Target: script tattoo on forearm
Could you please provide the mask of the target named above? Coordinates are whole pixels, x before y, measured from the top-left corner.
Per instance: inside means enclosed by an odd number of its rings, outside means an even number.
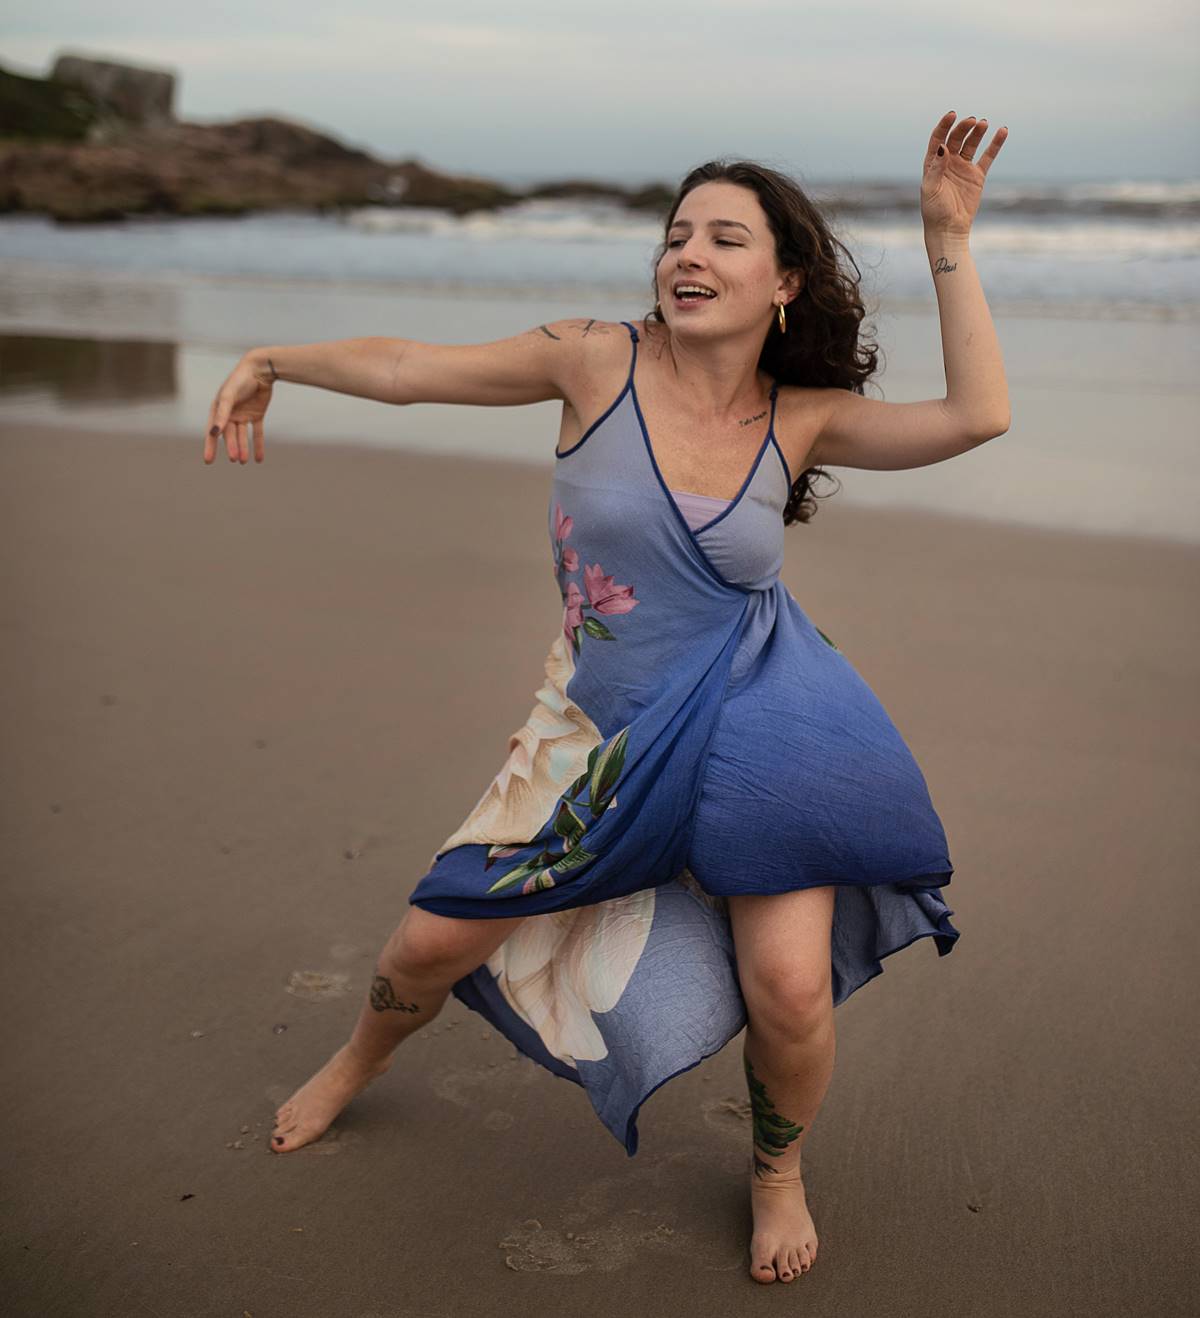
[[[947,258],[943,256],[939,256],[936,260],[934,270],[935,276],[940,273],[950,273],[957,269],[957,262],[950,263]]]
[[[780,1169],[758,1157],[758,1151],[776,1157],[787,1151],[791,1143],[799,1137],[804,1127],[787,1119],[777,1111],[762,1082],[755,1076],[749,1059],[744,1054],[743,1062],[752,1105],[754,1156],[754,1175],[765,1178],[769,1174],[778,1174]]]
[[[369,998],[372,1009],[380,1012],[391,1009],[415,1013],[421,1010],[419,1004],[402,1002],[396,995],[390,980],[383,976],[376,974],[371,985]]]

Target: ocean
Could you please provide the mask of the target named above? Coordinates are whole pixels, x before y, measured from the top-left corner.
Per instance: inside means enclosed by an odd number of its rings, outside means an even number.
[[[503,211],[470,215],[371,207],[336,214],[272,213],[217,219],[139,218],[99,225],[60,225],[37,215],[0,217],[0,420],[10,443],[25,421],[194,437],[198,446],[211,398],[241,352],[255,345],[385,335],[436,342],[485,342],[567,315],[634,320],[653,305],[651,258],[660,233],[656,222],[604,201],[530,201]],[[1001,339],[1014,416],[1011,431],[961,458],[901,473],[834,469],[842,486],[834,500],[923,508],[1070,529],[1200,540],[1196,357],[1200,309],[1200,182],[990,185],[972,237],[972,253]],[[860,266],[863,294],[885,366],[867,392],[894,402],[943,395],[944,386],[937,307],[918,218],[899,208],[908,195],[890,184],[850,191],[838,184],[834,230]],[[400,409],[312,389],[280,388],[268,418],[268,442],[360,443],[549,463],[557,435],[558,403],[516,409],[421,405]]]

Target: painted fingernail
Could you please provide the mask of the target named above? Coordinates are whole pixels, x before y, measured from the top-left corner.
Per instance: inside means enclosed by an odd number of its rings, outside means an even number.
[[[209,436],[214,438],[218,436],[220,432],[218,427],[215,425],[210,429]]]

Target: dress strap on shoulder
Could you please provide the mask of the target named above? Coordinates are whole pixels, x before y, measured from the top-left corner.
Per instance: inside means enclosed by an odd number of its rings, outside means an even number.
[[[629,322],[622,321],[621,323],[629,330],[631,337],[631,357],[629,370],[626,387],[632,389],[633,387],[633,381],[637,358],[637,353],[638,333],[636,327]]]

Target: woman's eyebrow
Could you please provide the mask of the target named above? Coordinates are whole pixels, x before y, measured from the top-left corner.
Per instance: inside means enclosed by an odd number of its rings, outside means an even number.
[[[727,219],[715,219],[708,222],[708,228],[725,227],[738,227],[743,229],[753,237],[752,229],[740,222]],[[678,227],[682,227],[690,229],[694,226],[690,221],[675,221],[671,226],[672,230]]]

